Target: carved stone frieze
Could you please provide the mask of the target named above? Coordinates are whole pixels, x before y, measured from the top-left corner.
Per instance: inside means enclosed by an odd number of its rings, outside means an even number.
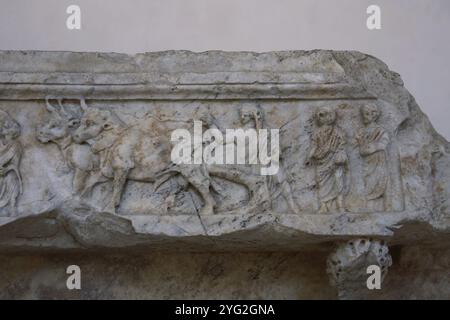
[[[318,50],[309,52],[233,53],[217,52],[195,53],[183,51],[140,54],[134,55],[57,52],[0,52],[0,252],[20,250],[60,252],[69,249],[92,251],[104,249],[163,249],[171,251],[242,251],[314,250],[330,252],[330,243],[341,244],[328,258],[328,272],[338,288],[346,288],[367,264],[379,264],[385,274],[392,261],[387,245],[403,246],[433,238],[448,243],[450,184],[450,145],[433,128],[397,74],[376,58],[356,52]]]

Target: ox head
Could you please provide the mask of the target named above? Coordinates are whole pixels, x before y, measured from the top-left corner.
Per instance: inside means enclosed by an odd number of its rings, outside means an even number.
[[[122,126],[123,124],[119,118],[115,114],[115,113],[109,110],[104,110],[92,107],[88,108],[86,104],[82,104],[82,106],[84,113],[79,126],[73,135],[74,142],[81,143],[97,138],[101,134],[106,131]]]
[[[39,141],[43,143],[54,142],[61,140],[70,136],[73,131],[78,127],[80,120],[81,115],[72,108],[70,110],[66,108],[63,104],[63,98],[56,98],[58,106],[52,105],[50,101],[51,99],[50,97],[46,97],[46,106],[51,116],[49,120],[44,124],[37,129],[37,137]],[[82,98],[80,103],[84,104],[84,99]]]

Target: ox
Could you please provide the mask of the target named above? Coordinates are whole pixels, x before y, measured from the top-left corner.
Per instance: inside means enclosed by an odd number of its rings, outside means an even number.
[[[70,110],[64,106],[62,98],[56,98],[58,106],[51,105],[52,97],[46,97],[46,106],[52,117],[44,124],[38,128],[36,135],[38,140],[42,143],[55,143],[62,153],[64,161],[70,168],[74,170],[73,187],[73,194],[83,195],[89,192],[92,188],[101,178],[99,167],[99,157],[91,151],[90,146],[85,144],[78,144],[73,142],[72,134],[80,124],[81,112],[72,108]],[[84,99],[80,99],[80,104],[85,105]]]
[[[170,159],[171,147],[170,140],[164,134],[154,133],[148,133],[135,126],[126,126],[113,111],[96,108],[81,104],[84,112],[80,125],[73,134],[74,140],[78,143],[88,143],[93,153],[100,157],[100,169],[103,175],[113,181],[113,193],[112,198],[107,206],[106,211],[114,213],[119,205],[125,184],[127,180],[153,183],[157,186],[170,177],[179,173],[199,192],[205,203],[199,214],[213,214],[216,203],[210,192],[210,179],[201,166],[173,166]]]

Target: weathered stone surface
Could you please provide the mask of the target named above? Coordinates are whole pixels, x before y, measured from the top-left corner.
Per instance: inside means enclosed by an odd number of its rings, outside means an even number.
[[[134,55],[60,52],[25,52],[3,51],[0,55],[0,248],[2,269],[17,269],[1,278],[2,297],[76,297],[62,292],[65,283],[51,277],[33,287],[25,283],[61,266],[73,258],[97,273],[109,262],[102,255],[117,254],[115,272],[124,280],[108,292],[91,289],[77,297],[102,298],[144,297],[291,298],[332,298],[338,296],[326,282],[326,256],[330,254],[328,271],[339,286],[341,298],[449,298],[448,260],[434,273],[441,277],[442,286],[423,276],[417,276],[431,286],[429,292],[407,283],[405,275],[415,278],[405,265],[397,268],[395,254],[381,294],[355,288],[351,279],[361,278],[369,264],[383,264],[374,249],[387,249],[383,259],[391,256],[388,248],[400,248],[400,252],[442,253],[447,260],[450,228],[450,144],[437,133],[396,74],[375,58],[358,52],[306,51],[260,53],[191,52],[175,51]],[[170,156],[173,145],[170,140],[172,131],[183,128],[192,133],[194,120],[202,122],[205,129],[279,129],[280,157],[278,173],[269,177],[260,174],[261,164],[228,164],[184,165],[174,164]],[[171,279],[171,290],[155,284],[164,267],[156,259],[167,259],[179,266],[191,256],[194,262],[186,272],[186,279]],[[187,295],[179,293],[191,290],[211,260],[221,260],[216,285],[205,283],[203,291]],[[251,265],[267,265],[269,269],[252,292],[245,287],[254,280],[241,277],[237,259],[249,270]],[[362,238],[368,246],[340,260],[344,275],[330,269],[330,260],[345,253],[345,243],[361,243]],[[136,272],[153,289],[135,288],[130,269],[139,268]],[[302,262],[299,271],[294,271],[296,260],[304,252],[313,257],[311,262]],[[418,272],[425,273],[432,267],[417,256]],[[154,257],[154,265],[139,269],[149,251]],[[417,291],[417,295],[402,293],[401,285]],[[106,289],[108,280],[103,276],[95,283]],[[230,286],[240,281],[244,284],[233,291]],[[286,258],[286,269],[278,269]],[[132,255],[136,265],[126,261]],[[10,259],[11,253],[24,255]],[[17,280],[24,273],[27,280]]]

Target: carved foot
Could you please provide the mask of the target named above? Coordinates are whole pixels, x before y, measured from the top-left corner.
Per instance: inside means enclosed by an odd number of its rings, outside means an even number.
[[[299,206],[294,201],[290,202],[289,200],[288,204],[290,211],[294,214],[300,215],[301,214],[301,210]]]
[[[8,211],[7,209],[5,216],[8,217],[17,217],[18,215],[18,211],[16,207],[15,208],[15,204],[14,206],[10,207]]]
[[[367,274],[368,267],[374,265],[379,267],[381,272],[380,277],[380,285],[388,271],[388,269],[392,264],[392,259],[389,253],[388,247],[384,241],[363,238],[349,241],[339,245],[333,253],[327,258],[327,272],[330,278],[330,283],[338,288],[338,294],[340,299],[359,299],[367,295],[370,291],[367,285],[367,280],[371,274]]]
[[[339,197],[338,195],[336,202],[337,200],[337,206],[338,212],[342,213],[347,212],[347,211],[343,196],[341,194]]]
[[[244,208],[240,208],[237,213],[260,213],[265,211],[269,211],[271,208],[271,202],[267,200],[263,200],[259,201],[250,201]]]
[[[202,209],[201,209],[199,213],[201,216],[212,215],[214,214],[214,206],[212,205],[205,204],[207,205],[204,205]]]
[[[116,214],[116,207],[112,204],[110,204],[106,206],[103,211],[108,213],[115,214]]]
[[[321,203],[318,211],[319,214],[324,214],[329,213],[329,209],[327,204],[325,203]]]

